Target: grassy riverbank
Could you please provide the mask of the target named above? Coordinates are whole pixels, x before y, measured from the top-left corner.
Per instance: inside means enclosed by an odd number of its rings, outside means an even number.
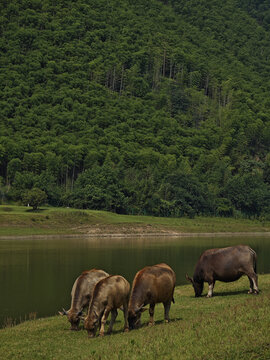
[[[0,330],[0,358],[5,359],[110,359],[184,359],[244,359],[256,359],[265,360],[270,358],[270,339],[269,335],[270,321],[270,274],[259,276],[259,285],[261,292],[258,296],[247,294],[249,280],[245,277],[236,282],[227,284],[217,282],[216,287],[216,294],[212,299],[202,298],[195,298],[191,285],[177,287],[175,293],[175,304],[172,304],[171,313],[171,323],[163,324],[163,308],[161,304],[157,304],[155,316],[156,325],[152,327],[147,327],[148,312],[143,313],[142,328],[126,333],[122,333],[123,323],[123,315],[120,311],[112,335],[102,338],[88,339],[85,331],[71,332],[66,318],[58,316],[25,322],[17,326]]]
[[[164,234],[197,233],[230,232],[270,232],[270,221],[228,218],[204,217],[197,217],[193,219],[183,218],[168,218],[144,216],[121,215],[102,211],[85,210],[81,210],[66,208],[61,208],[43,207],[39,210],[35,212],[28,208],[22,206],[0,205],[0,236],[19,236],[38,235],[77,234],[98,235],[105,234],[109,235],[118,234]]]

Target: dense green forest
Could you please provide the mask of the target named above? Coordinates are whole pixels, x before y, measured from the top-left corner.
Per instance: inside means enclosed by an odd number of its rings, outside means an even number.
[[[12,201],[24,202],[26,192],[41,190],[51,205],[107,210],[122,213],[164,216],[194,216],[198,214],[224,216],[270,216],[270,9],[268,0],[163,0],[77,0],[0,0],[0,186],[2,202]]]

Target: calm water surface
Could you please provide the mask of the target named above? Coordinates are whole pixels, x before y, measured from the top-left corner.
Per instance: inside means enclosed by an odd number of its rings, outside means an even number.
[[[165,262],[171,266],[176,272],[178,285],[186,284],[185,273],[193,274],[195,264],[200,254],[208,248],[221,247],[240,244],[249,244],[258,254],[258,264],[257,269],[258,273],[270,273],[270,236],[253,236],[249,235],[245,237],[219,237],[149,238],[133,238],[111,239],[107,238],[87,239],[72,239],[60,238],[22,240],[18,239],[0,240],[0,326],[4,324],[9,317],[18,321],[31,313],[36,313],[38,317],[42,317],[57,314],[62,307],[68,309],[70,304],[70,293],[74,280],[84,270],[95,268],[103,269],[109,273],[123,275],[128,281],[132,282],[135,273],[144,266]],[[247,288],[249,283],[247,279]]]

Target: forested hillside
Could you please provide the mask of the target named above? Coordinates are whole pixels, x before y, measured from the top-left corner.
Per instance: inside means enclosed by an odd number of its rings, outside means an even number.
[[[100,209],[132,214],[151,214],[159,216],[193,216],[197,214],[260,216],[270,215],[270,12],[267,0],[248,0],[170,0],[77,0],[0,0],[0,101],[0,177],[2,201],[24,201],[26,193],[35,187],[45,192],[49,204],[94,209]]]

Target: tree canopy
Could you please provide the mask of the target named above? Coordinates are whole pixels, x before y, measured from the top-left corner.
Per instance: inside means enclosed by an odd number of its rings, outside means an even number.
[[[128,0],[59,1],[43,0],[3,0],[0,4],[0,179],[2,198],[19,201],[33,188],[43,191],[51,205],[72,206],[136,214],[151,214],[159,216],[193,216],[201,214],[231,215],[236,212],[249,216],[269,215],[270,181],[270,96],[270,12],[267,0],[235,0],[223,1],[189,0],[139,0],[135,2]]]

